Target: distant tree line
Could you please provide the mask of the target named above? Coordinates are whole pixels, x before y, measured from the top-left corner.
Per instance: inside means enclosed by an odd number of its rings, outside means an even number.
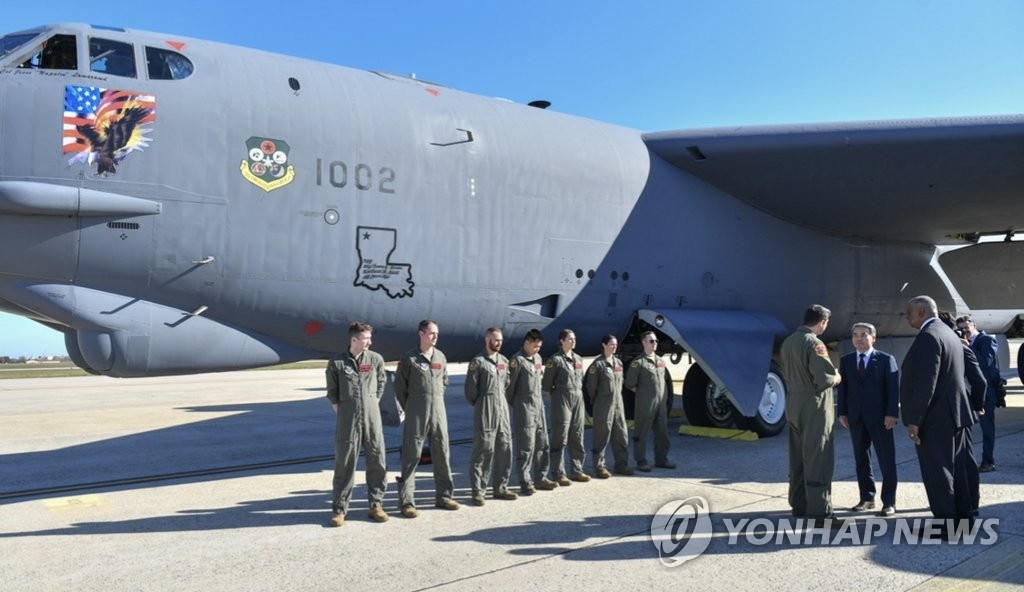
[[[0,364],[23,364],[32,361],[38,361],[57,362],[66,361],[70,358],[66,356],[46,356],[28,357],[23,355],[18,357],[4,356],[0,356]]]

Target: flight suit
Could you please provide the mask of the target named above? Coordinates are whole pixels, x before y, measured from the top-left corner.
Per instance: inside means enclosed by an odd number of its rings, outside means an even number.
[[[596,471],[605,467],[605,449],[611,440],[615,469],[622,469],[628,467],[628,436],[622,394],[624,368],[620,358],[613,356],[609,359],[599,357],[592,362],[586,373],[587,392],[593,406],[593,466]]]
[[[415,474],[420,462],[424,440],[429,437],[435,488],[435,502],[440,506],[451,500],[453,493],[453,483],[450,463],[447,418],[444,397],[448,383],[447,362],[445,355],[435,347],[429,359],[418,347],[405,353],[398,363],[395,378],[395,395],[405,414],[401,459],[402,471],[399,489],[399,508],[415,504]]]
[[[528,358],[522,350],[512,357],[510,364],[510,380],[508,390],[508,398],[513,412],[513,437],[515,441],[515,469],[521,487],[526,487],[545,478],[549,469],[550,461],[550,452],[542,393],[542,380],[544,367],[538,354]]]
[[[329,361],[326,371],[327,397],[332,403],[337,405],[335,443],[335,469],[333,481],[332,512],[345,514],[354,485],[356,464],[362,446],[364,450],[367,488],[370,507],[381,507],[386,487],[386,462],[384,437],[379,408],[379,404],[386,382],[383,357],[372,351],[366,350],[357,358],[347,351]]]
[[[584,434],[584,405],[582,392],[584,371],[582,358],[574,352],[567,354],[562,350],[547,359],[542,386],[543,391],[551,393],[552,436],[551,441],[552,473],[555,478],[566,476],[563,451],[568,443],[572,474],[582,473],[585,459]]]
[[[642,355],[632,361],[624,379],[623,387],[635,391],[635,413],[634,458],[638,466],[647,465],[646,449],[649,432],[654,429],[654,456],[656,465],[669,464],[668,453],[670,446],[667,426],[666,385],[665,376],[667,371],[664,360],[656,355],[650,357]]]
[[[498,352],[493,359],[482,351],[468,365],[465,386],[465,397],[474,408],[474,439],[470,465],[470,482],[473,496],[483,495],[488,485],[492,484],[494,493],[507,492],[512,460],[510,424],[506,393],[509,381],[508,360]],[[491,477],[492,462],[494,471],[493,481]]]
[[[789,502],[794,515],[815,518],[823,518],[832,515],[831,491],[834,468],[834,451],[833,430],[835,411],[832,387],[837,384],[839,373],[830,360],[825,346],[808,327],[802,326],[782,343],[780,354],[780,361],[787,385],[786,414],[789,431]]]

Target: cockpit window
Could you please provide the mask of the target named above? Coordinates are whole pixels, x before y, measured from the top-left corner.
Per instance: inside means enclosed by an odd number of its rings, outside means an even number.
[[[77,57],[76,36],[68,34],[56,34],[42,42],[34,54],[21,64],[21,68],[72,70],[77,70]]]
[[[39,32],[32,32],[28,33],[20,33],[10,34],[0,38],[0,59],[25,44],[32,39],[39,35]]]
[[[186,78],[193,73],[193,65],[189,59],[175,51],[145,46],[148,75],[151,80],[178,80]]]
[[[132,44],[94,37],[89,40],[90,69],[95,72],[132,78],[136,77],[136,68]]]

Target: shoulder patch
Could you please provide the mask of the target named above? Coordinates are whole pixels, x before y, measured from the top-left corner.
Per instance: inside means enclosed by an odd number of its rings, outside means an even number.
[[[476,368],[476,361],[474,358],[469,364],[466,371],[470,372],[474,371]]]
[[[631,367],[638,367],[642,364],[641,363],[640,359],[636,359],[631,363]]]
[[[595,374],[596,372],[596,364],[592,364],[589,368],[588,370],[588,374]]]
[[[827,357],[827,350],[824,344],[819,341],[815,346],[815,352],[818,356],[823,357]]]
[[[513,358],[511,362],[510,361],[510,366],[513,370],[514,369],[518,367],[518,358]]]
[[[546,363],[545,366],[548,368],[554,368],[555,364],[555,362],[553,359],[549,359]]]

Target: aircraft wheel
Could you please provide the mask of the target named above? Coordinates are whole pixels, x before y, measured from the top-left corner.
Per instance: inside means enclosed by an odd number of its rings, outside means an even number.
[[[763,393],[755,416],[748,418],[743,418],[746,428],[756,432],[759,436],[766,437],[774,436],[780,433],[786,425],[785,410],[787,388],[780,367],[776,363],[772,362],[766,381]]]
[[[717,427],[732,427],[738,414],[720,387],[710,380],[705,371],[698,365],[694,363],[688,371],[685,378],[683,388],[683,409],[691,425]]]

